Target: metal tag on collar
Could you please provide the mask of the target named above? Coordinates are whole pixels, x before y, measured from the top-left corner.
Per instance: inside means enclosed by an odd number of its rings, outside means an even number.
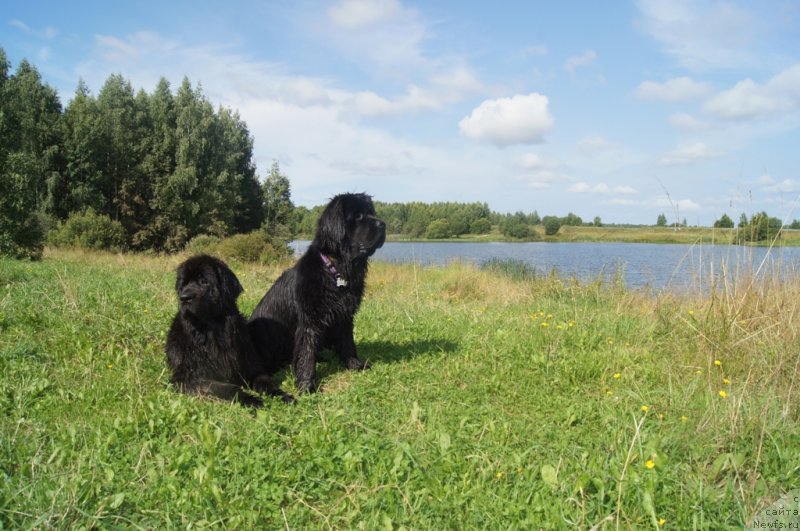
[[[337,287],[345,287],[349,284],[348,283],[345,279],[340,276],[337,276],[336,279],[336,283]]]

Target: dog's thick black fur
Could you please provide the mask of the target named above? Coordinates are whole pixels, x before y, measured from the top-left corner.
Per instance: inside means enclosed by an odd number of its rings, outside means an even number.
[[[244,391],[243,386],[278,397],[288,402],[294,400],[274,384],[268,375],[262,357],[258,356],[253,346],[245,318],[239,313],[235,301],[243,289],[235,274],[219,259],[206,255],[199,255],[190,258],[178,266],[175,288],[179,299],[179,310],[173,320],[166,342],[167,363],[172,372],[171,381],[177,390],[191,394],[207,395],[253,407],[264,405],[261,399]]]
[[[371,197],[365,194],[342,194],[333,198],[321,214],[314,239],[305,253],[292,268],[283,273],[265,295],[255,309],[248,324],[257,349],[267,363],[269,372],[273,372],[291,361],[294,366],[297,385],[300,392],[314,392],[317,388],[316,361],[319,350],[331,347],[348,369],[365,369],[370,366],[358,357],[353,335],[354,317],[360,305],[364,291],[369,258],[385,241],[385,223],[376,217]]]

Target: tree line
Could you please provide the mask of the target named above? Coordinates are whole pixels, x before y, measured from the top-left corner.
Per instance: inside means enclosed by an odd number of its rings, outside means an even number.
[[[279,250],[292,238],[312,235],[323,206],[297,208],[292,204],[289,180],[275,161],[261,183],[253,159],[253,137],[237,112],[222,106],[215,108],[201,90],[186,78],[174,93],[164,77],[151,92],[135,90],[121,74],[111,74],[95,97],[82,80],[69,104],[63,109],[57,92],[44,82],[34,66],[23,59],[13,74],[4,50],[0,47],[0,254],[21,257],[40,257],[45,242],[90,247],[173,252],[194,241],[215,242],[232,235],[257,233],[256,237],[238,240],[242,248],[265,242]],[[375,206],[389,233],[412,238],[440,239],[495,233],[511,239],[534,240],[556,234],[562,226],[604,226],[599,216],[587,223],[575,214],[539,217],[538,212],[497,213],[481,202],[387,203],[378,201]],[[737,241],[757,241],[773,237],[782,227],[781,221],[762,212],[749,217],[743,213],[738,225]],[[733,221],[725,213],[713,226],[733,229]],[[656,226],[668,225],[664,213],[658,216]],[[800,228],[797,219],[788,228]]]
[[[134,91],[130,82],[118,74],[110,75],[96,97],[82,80],[67,107],[63,109],[57,92],[44,82],[35,67],[23,59],[13,74],[4,50],[0,50],[0,254],[36,257],[41,253],[47,231],[55,233],[71,222],[132,250],[174,251],[182,248],[191,238],[203,234],[219,237],[265,229],[265,234],[275,233],[270,225],[279,224],[285,213],[276,211],[274,202],[265,201],[265,192],[288,196],[288,181],[275,165],[261,187],[253,158],[253,138],[238,113],[224,107],[214,108],[199,86],[193,86],[187,77],[174,93],[163,77],[152,92]]]

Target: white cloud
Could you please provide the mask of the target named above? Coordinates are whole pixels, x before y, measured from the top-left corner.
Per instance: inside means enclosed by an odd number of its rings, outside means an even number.
[[[613,189],[606,183],[599,183],[592,186],[585,182],[581,181],[569,187],[567,191],[574,193],[591,193],[603,195],[617,194],[620,195],[634,195],[638,193],[638,191],[630,186],[622,185],[615,186]]]
[[[697,142],[692,144],[684,144],[679,146],[673,151],[663,157],[659,160],[659,164],[664,166],[689,165],[706,160],[718,157],[723,153],[713,149],[701,142]]]
[[[618,194],[625,195],[634,195],[640,193],[636,189],[630,186],[626,185],[619,185],[614,188],[614,192]]]
[[[397,115],[402,113],[441,109],[446,105],[459,102],[467,95],[478,91],[481,87],[480,83],[467,68],[458,68],[435,76],[428,87],[422,87],[414,85],[408,86],[406,94],[394,99],[387,99],[371,91],[360,92],[355,94],[350,103],[353,111],[358,115],[374,117],[379,116]]]
[[[398,0],[343,0],[328,10],[329,28],[314,28],[323,38],[327,38],[330,47],[334,50],[349,56],[353,62],[361,68],[378,67],[383,78],[404,78],[428,74],[439,67],[438,62],[425,56],[423,49],[423,42],[428,32],[426,21],[421,16],[417,10],[404,7]]]
[[[597,55],[594,50],[586,50],[584,53],[578,56],[573,56],[568,58],[564,65],[564,69],[571,74],[574,74],[577,68],[589,65],[596,59]]]
[[[800,193],[800,182],[792,179],[785,179],[785,180],[770,185],[763,188],[763,190],[768,192],[785,193]]]
[[[658,0],[638,0],[636,3],[643,17],[638,21],[641,29],[661,44],[664,52],[673,57],[680,66],[695,70],[702,70],[712,68],[727,68],[756,65],[758,62],[750,47],[755,39],[759,26],[759,22],[755,14],[727,1],[699,2],[692,0],[673,0],[669,2]]]
[[[677,207],[679,213],[702,210],[700,204],[690,199],[680,199],[672,200],[666,197],[660,197],[654,201],[654,206],[664,208],[668,208],[674,211]]]
[[[344,0],[328,9],[328,14],[330,18],[337,26],[349,30],[359,29],[392,20],[402,14],[404,10],[401,4],[395,0]]]
[[[672,78],[663,83],[648,81],[643,82],[635,89],[634,93],[636,97],[644,100],[656,101],[683,102],[695,100],[705,96],[711,92],[712,88],[710,84],[702,82],[696,81],[688,77]]]
[[[776,75],[763,84],[759,84],[749,78],[739,82],[732,88],[714,95],[704,104],[704,110],[716,118],[724,120],[757,120],[800,110],[800,62],[790,67]]]
[[[711,124],[698,119],[688,113],[678,112],[671,115],[668,120],[670,125],[677,129],[690,132],[697,131],[702,131],[711,128]]]
[[[473,139],[491,142],[499,146],[507,146],[515,144],[528,144],[543,143],[544,135],[552,129],[555,122],[548,109],[549,99],[538,93],[532,93],[527,95],[516,95],[510,98],[503,98],[485,101],[472,111],[471,115],[459,121],[459,128],[462,135]]]

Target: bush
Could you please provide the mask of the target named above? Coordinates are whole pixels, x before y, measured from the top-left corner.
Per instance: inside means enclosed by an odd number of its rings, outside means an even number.
[[[7,220],[0,220],[0,256],[7,256],[20,259],[40,260],[42,256],[45,236],[45,216],[35,212],[26,217],[22,223],[6,223]]]
[[[429,224],[426,231],[426,238],[431,239],[444,239],[450,237],[451,233],[449,222],[445,219],[437,219]]]
[[[73,213],[57,229],[50,232],[47,239],[48,244],[55,246],[67,246],[78,247],[87,249],[120,251],[127,249],[127,239],[125,230],[121,223],[112,219],[106,215],[96,214],[91,208],[82,213]]]
[[[547,216],[543,219],[543,223],[546,235],[551,236],[557,234],[560,229],[562,222],[560,218],[553,216]]]
[[[184,251],[192,255],[203,254],[216,254],[216,246],[220,243],[221,239],[217,237],[204,234],[201,234],[191,239],[185,246]]]
[[[255,231],[245,234],[238,234],[222,239],[213,236],[199,235],[192,239],[186,246],[184,250],[190,254],[208,254],[217,256],[225,260],[235,260],[243,262],[270,263],[282,260],[290,256],[292,251],[286,243],[267,238],[262,231]]]

